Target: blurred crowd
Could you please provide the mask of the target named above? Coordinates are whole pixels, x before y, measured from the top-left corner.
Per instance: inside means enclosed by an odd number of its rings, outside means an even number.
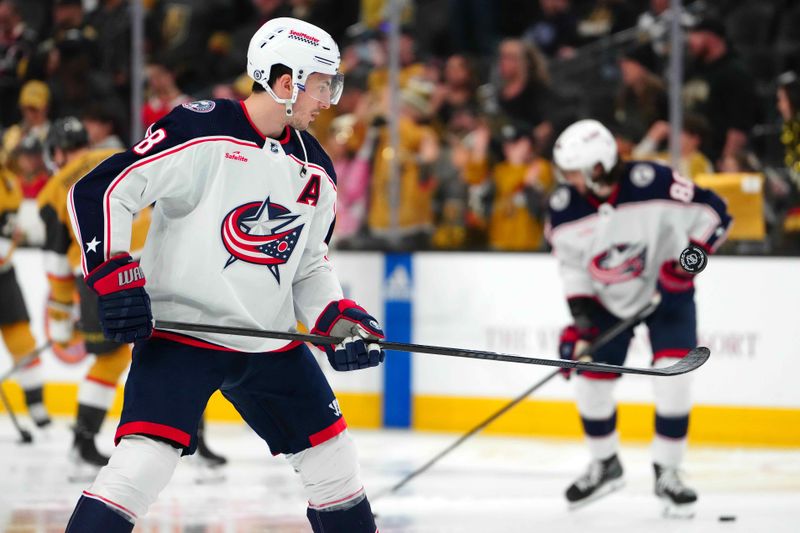
[[[622,157],[667,162],[670,125],[668,118],[669,0],[408,0],[400,2],[402,24],[399,41],[399,146],[393,150],[389,133],[388,2],[383,0],[143,0],[145,16],[146,98],[141,116],[131,116],[131,7],[127,0],[0,0],[0,167],[20,180],[25,198],[33,202],[53,170],[46,147],[49,124],[58,117],[75,116],[84,122],[93,148],[129,147],[131,126],[137,122],[145,128],[181,103],[204,98],[246,98],[253,83],[244,73],[247,46],[254,31],[271,17],[295,16],[326,28],[340,45],[346,86],[338,106],[321,115],[312,127],[334,161],[339,179],[335,247],[354,249],[453,249],[526,251],[546,250],[543,231],[548,195],[558,183],[550,159],[554,139],[570,121],[591,117],[601,120],[616,134]],[[757,174],[764,235],[728,245],[727,252],[800,254],[800,82],[794,72],[800,71],[800,4],[790,0],[722,0],[714,2],[688,2],[679,20],[686,34],[679,172],[708,186],[725,176]],[[23,207],[18,216],[28,244],[37,245],[36,213]],[[391,186],[392,163],[398,162],[398,184]]]

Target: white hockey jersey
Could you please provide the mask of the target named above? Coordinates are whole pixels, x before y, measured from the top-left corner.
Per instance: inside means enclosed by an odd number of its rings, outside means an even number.
[[[280,139],[265,138],[252,123],[242,102],[224,100],[205,100],[181,105],[149,128],[145,138],[131,149],[108,158],[74,185],[68,198],[71,220],[83,249],[82,266],[85,275],[113,255],[129,251],[133,214],[153,203],[152,221],[141,259],[155,319],[285,331],[294,328],[298,319],[312,328],[326,304],[342,298],[341,287],[326,256],[335,218],[336,176],[330,159],[312,135],[286,127]],[[284,350],[293,345],[283,341],[205,333],[188,334],[156,330],[154,336],[211,348],[253,352]]]
[[[610,312],[620,318],[630,317],[648,302],[656,289],[660,267],[665,261],[676,260],[684,248],[691,242],[711,252],[723,242],[733,219],[728,215],[724,201],[711,191],[695,186],[692,182],[673,173],[669,167],[647,162],[630,162],[625,164],[621,179],[608,199],[602,201],[592,196],[584,197],[569,185],[562,185],[551,195],[546,235],[558,260],[568,300],[586,297],[596,299]]]

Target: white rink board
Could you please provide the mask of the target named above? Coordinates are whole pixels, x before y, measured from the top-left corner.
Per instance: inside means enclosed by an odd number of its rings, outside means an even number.
[[[382,281],[384,260],[382,254],[372,253],[347,253],[332,260],[342,283],[346,297],[354,299],[382,321],[384,308],[383,304]],[[48,291],[48,286],[43,267],[42,255],[39,251],[27,249],[18,249],[13,257],[17,278],[22,288],[35,335],[40,344],[45,340],[43,320]],[[347,392],[364,392],[377,393],[382,390],[383,374],[382,368],[371,369],[360,372],[334,372],[325,361],[321,365],[335,390]],[[42,359],[46,380],[56,382],[79,382],[91,363],[91,357],[76,365],[64,364],[48,351]],[[0,372],[4,372],[12,365],[4,344],[0,341]],[[318,357],[322,363],[326,357],[319,352]]]
[[[800,259],[712,257],[707,269],[698,279],[698,307],[700,343],[712,348],[712,359],[696,373],[695,402],[708,405],[800,407],[800,390],[793,381],[800,371],[800,328],[796,326],[797,298],[800,293]],[[413,328],[414,342],[493,350],[555,358],[559,330],[570,320],[554,258],[544,254],[419,253],[414,257]],[[413,390],[415,394],[487,397],[513,397],[553,369],[549,368],[417,354],[413,362]],[[384,310],[383,285],[384,258],[381,253],[336,252],[331,257],[346,294],[383,321]],[[14,256],[18,279],[22,285],[37,337],[43,341],[42,319],[47,293],[40,252],[19,249]],[[336,390],[344,392],[381,392],[383,368],[349,373],[329,372],[327,363],[322,365]],[[651,400],[650,378],[629,376],[621,380],[616,397],[626,401],[645,402]],[[65,365],[50,354],[42,359],[48,381],[78,381],[85,372],[85,365]],[[573,399],[569,384],[556,379],[538,392],[536,397]],[[627,363],[640,366],[649,364],[649,348],[639,336]],[[0,342],[0,373],[11,365],[4,347]]]
[[[800,293],[800,259],[712,257],[705,272],[698,279],[699,342],[712,348],[712,359],[697,372],[693,392],[696,403],[717,405],[800,407],[800,388],[796,387],[795,377],[800,371],[800,329],[797,325],[797,298]],[[418,254],[415,259],[414,341],[549,357],[556,357],[558,330],[570,321],[554,257],[538,254]],[[546,367],[466,360],[417,354],[414,359],[414,394],[511,398],[553,369]],[[623,377],[616,396],[625,401],[646,402],[651,400],[651,378]],[[539,398],[572,398],[570,385],[559,378],[536,393]],[[650,349],[640,336],[626,363],[642,367],[649,364]]]

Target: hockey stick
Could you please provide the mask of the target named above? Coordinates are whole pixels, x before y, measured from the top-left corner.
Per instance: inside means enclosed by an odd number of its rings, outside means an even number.
[[[51,342],[47,341],[46,343],[36,348],[18,361],[8,370],[4,374],[0,376],[0,383],[10,378],[15,373],[32,362],[44,351],[51,346]]]
[[[419,475],[423,473],[467,440],[481,431],[558,375],[562,370],[555,370],[524,391],[497,411],[481,422],[421,466],[409,473],[398,482],[374,496],[373,501],[395,492]],[[592,353],[612,340],[618,335],[651,314],[659,306],[660,300],[657,292],[653,299],[644,307],[631,317],[620,321],[615,325],[598,336],[592,343],[586,346],[578,352],[577,359],[588,357]]]
[[[0,378],[0,399],[11,420],[12,424],[20,435],[20,442],[24,444],[28,444],[33,442],[32,434],[26,429],[21,426],[11,405],[2,387],[2,383],[10,377],[17,371],[33,362],[44,350],[50,346],[49,341],[23,357],[17,362],[6,372]]]
[[[711,352],[705,347],[696,347],[675,364],[664,368],[652,368],[630,367],[583,361],[526,357],[519,355],[487,351],[448,347],[395,342],[384,340],[375,340],[383,349],[415,353],[422,353],[455,357],[546,366],[598,372],[660,376],[673,376],[683,374],[694,370],[706,362]],[[156,320],[154,325],[156,329],[196,332],[200,332],[304,342],[320,345],[340,344],[345,339],[341,337],[332,337],[319,335],[223,326]]]
[[[33,442],[32,434],[26,429],[21,426],[1,385],[0,386],[0,399],[10,418],[14,427],[20,435],[20,442],[24,444],[28,444]]]

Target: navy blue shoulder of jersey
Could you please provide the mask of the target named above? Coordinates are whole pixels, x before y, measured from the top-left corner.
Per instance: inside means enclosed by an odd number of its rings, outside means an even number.
[[[732,219],[727,212],[726,204],[715,192],[695,185],[687,178],[676,178],[673,171],[670,167],[650,162],[634,161],[626,164],[616,203],[635,202],[660,200],[683,203],[702,204],[709,206],[716,212],[720,219],[721,225],[727,228]],[[689,193],[685,196],[681,195],[681,189]]]
[[[554,229],[560,225],[581,219],[596,212],[596,208],[584,197],[580,194],[572,187],[563,183],[551,193],[548,203],[548,215],[551,228]]]
[[[176,141],[183,142],[196,138],[220,136],[231,137],[263,146],[265,140],[252,126],[241,101],[223,99],[201,100],[177,106],[165,117],[157,122],[148,129],[151,134],[160,128],[164,128],[169,134],[175,131]]]
[[[337,182],[337,178],[332,161],[319,142],[313,135],[305,131],[300,131],[290,128],[290,136],[288,142],[283,146],[284,150],[288,155],[293,156],[302,161],[307,157],[307,161],[312,165],[319,166],[329,175],[335,186]],[[300,137],[302,138],[302,144],[301,146]],[[305,154],[302,148],[305,147]]]
[[[654,162],[640,161],[632,161],[625,163],[615,204],[655,200],[672,200],[670,189],[674,181],[672,168]]]

